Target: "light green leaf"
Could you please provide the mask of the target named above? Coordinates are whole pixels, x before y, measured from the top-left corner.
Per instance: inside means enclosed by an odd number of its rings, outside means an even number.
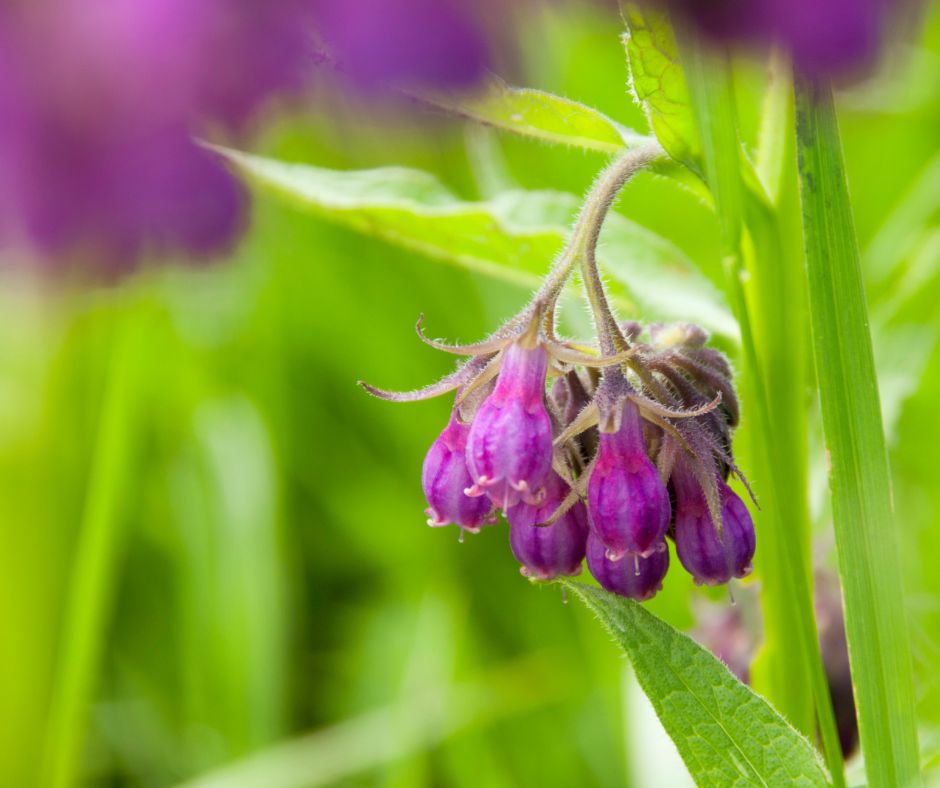
[[[810,743],[787,723],[765,700],[736,679],[721,662],[683,633],[678,632],[638,603],[580,583],[565,580],[563,584],[574,592],[601,621],[630,660],[640,684],[698,785],[705,786],[756,785],[823,786],[829,784],[822,763]]]
[[[624,127],[597,110],[572,100],[534,89],[512,87],[494,77],[483,91],[473,96],[459,97],[447,94],[423,94],[418,97],[436,106],[472,120],[525,136],[607,154],[616,154],[625,148],[649,143],[650,138]]]
[[[646,8],[642,9],[632,4],[624,4],[622,9],[627,28],[624,40],[632,90],[635,99],[646,115],[653,133],[670,156],[686,165],[696,173],[701,174],[699,163],[701,148],[689,99],[688,90],[674,34],[665,15]]]
[[[428,173],[395,167],[343,172],[302,164],[285,163],[230,150],[219,150],[262,188],[270,189],[296,202],[300,208],[357,230],[484,275],[534,289],[563,245],[580,204],[579,197],[564,192],[513,190],[481,202],[461,201]],[[737,325],[716,289],[674,245],[617,213],[606,221],[598,255],[602,267],[620,287],[614,289],[618,305],[630,315],[646,319],[692,321],[733,340],[737,338]]]

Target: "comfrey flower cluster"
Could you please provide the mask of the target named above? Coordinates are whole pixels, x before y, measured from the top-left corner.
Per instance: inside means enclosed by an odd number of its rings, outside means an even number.
[[[497,522],[500,509],[508,522],[510,546],[526,577],[542,581],[579,573],[585,557],[589,570],[605,589],[639,600],[649,599],[660,589],[669,565],[668,537],[674,541],[679,561],[699,584],[718,585],[749,573],[755,548],[754,528],[748,509],[726,482],[730,473],[738,473],[731,455],[731,432],[738,422],[738,407],[728,363],[722,354],[706,346],[707,334],[694,325],[618,324],[612,314],[593,258],[597,234],[611,200],[630,175],[659,155],[655,148],[629,153],[606,170],[589,196],[568,247],[531,303],[483,343],[453,347],[428,339],[417,326],[419,337],[434,348],[471,357],[457,371],[423,390],[398,394],[365,386],[374,395],[397,401],[413,401],[456,391],[451,419],[425,456],[422,479],[430,526],[455,525],[472,533]],[[576,342],[560,339],[555,332],[555,304],[568,278],[579,263],[598,329],[598,341]]]

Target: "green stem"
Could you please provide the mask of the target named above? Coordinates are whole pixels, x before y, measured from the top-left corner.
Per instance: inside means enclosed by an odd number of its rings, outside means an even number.
[[[104,395],[73,567],[67,590],[63,627],[53,682],[53,690],[46,734],[41,784],[50,788],[66,788],[75,783],[81,758],[88,708],[93,694],[111,602],[122,537],[121,510],[127,485],[128,468],[132,444],[135,398],[132,383],[140,367],[136,327],[119,319]]]
[[[768,631],[782,634],[793,647],[776,654],[773,669],[786,673],[787,681],[775,683],[772,699],[807,736],[813,737],[812,714],[804,715],[803,709],[814,703],[826,761],[836,786],[844,785],[844,765],[816,630],[809,565],[808,514],[805,510],[805,473],[801,473],[801,437],[786,428],[800,419],[787,413],[804,407],[798,398],[776,395],[790,389],[790,365],[776,356],[776,345],[766,339],[793,336],[785,307],[764,315],[765,332],[756,333],[743,283],[746,276],[744,245],[745,219],[756,215],[773,224],[762,196],[745,191],[742,167],[750,166],[742,160],[729,65],[726,60],[707,54],[693,37],[679,36],[680,49],[701,141],[707,179],[714,195],[720,224],[722,256],[726,273],[726,288],[741,329],[743,357],[750,373],[747,380],[757,421],[757,454],[769,505],[763,518],[766,558],[762,560],[773,604],[764,603]],[[779,267],[758,265],[752,273],[776,282]],[[792,296],[792,289],[784,288],[776,293],[778,300]],[[753,189],[761,189],[755,175],[748,179]],[[758,291],[768,292],[766,281]]]
[[[828,85],[796,78],[797,141],[811,324],[824,427],[829,455],[834,527],[844,596],[846,631],[866,770],[871,786],[906,786],[920,783],[910,644],[905,623],[903,586],[891,497],[890,473],[884,437],[863,281],[832,94]]]

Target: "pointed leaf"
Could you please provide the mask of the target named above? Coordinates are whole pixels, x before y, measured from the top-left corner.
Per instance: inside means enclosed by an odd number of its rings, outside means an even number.
[[[664,13],[626,3],[622,10],[627,29],[624,39],[632,92],[637,103],[645,113],[653,132],[668,154],[699,174],[700,144],[690,103],[685,77],[679,57],[675,36]]]
[[[622,126],[597,110],[572,100],[538,90],[513,87],[494,77],[480,94],[468,97],[457,97],[445,94],[424,94],[419,98],[436,106],[462,116],[497,128],[544,141],[569,145],[587,150],[610,154],[618,153],[625,148],[649,143],[650,138]]]
[[[563,584],[574,592],[601,621],[630,660],[640,683],[698,786],[759,785],[825,786],[829,783],[820,759],[814,748],[763,699],[732,675],[727,667],[689,637],[677,631],[633,600],[621,598],[598,588],[566,580]]]
[[[302,164],[292,164],[225,149],[218,149],[259,186],[293,199],[301,208],[357,230],[475,272],[534,289],[565,241],[581,200],[572,194],[552,191],[509,191],[483,202],[461,201],[428,173],[395,167],[343,172]],[[632,316],[641,312],[645,319],[694,321],[717,333],[736,340],[737,326],[715,288],[673,244],[616,213],[606,221],[597,258],[618,287],[613,288],[619,307]]]

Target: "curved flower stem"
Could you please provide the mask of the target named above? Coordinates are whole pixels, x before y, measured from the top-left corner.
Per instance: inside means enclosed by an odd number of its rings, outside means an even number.
[[[658,144],[649,144],[627,150],[602,171],[588,193],[566,246],[534,298],[532,304],[545,303],[547,315],[553,323],[556,302],[576,266],[580,263],[585,285],[597,326],[601,350],[604,355],[615,355],[629,346],[622,336],[611,310],[597,268],[595,253],[601,227],[614,200],[627,181],[665,153]]]

